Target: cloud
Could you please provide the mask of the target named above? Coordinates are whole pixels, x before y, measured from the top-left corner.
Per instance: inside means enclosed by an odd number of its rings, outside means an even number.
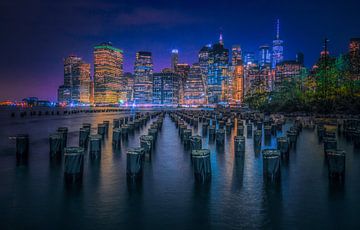
[[[146,8],[137,8],[132,11],[128,13],[123,13],[118,15],[116,19],[116,24],[120,26],[149,26],[172,27],[180,25],[184,25],[196,23],[200,23],[202,20],[201,18],[186,14],[186,13],[169,9],[164,9]]]

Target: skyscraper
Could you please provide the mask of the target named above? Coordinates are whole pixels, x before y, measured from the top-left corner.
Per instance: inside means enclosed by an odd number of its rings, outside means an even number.
[[[296,62],[300,64],[302,66],[304,66],[304,54],[302,52],[298,52],[296,55]]]
[[[134,66],[134,73],[135,77],[134,82],[134,100],[136,104],[151,104],[152,102],[152,83],[153,67],[152,56],[151,52],[144,51],[140,51],[136,53],[135,65]]]
[[[356,80],[360,79],[360,38],[353,38],[350,40],[349,49],[349,57],[350,67],[350,71],[354,80],[356,79]]]
[[[240,61],[235,67],[233,75],[233,86],[232,95],[233,93],[232,101],[236,103],[241,103],[243,102],[244,94],[244,67]]]
[[[244,56],[244,63],[245,65],[252,64],[256,62],[255,57],[255,56],[254,52],[246,52]]]
[[[86,63],[79,57],[71,55],[64,60],[64,85],[60,86],[58,92],[58,101],[62,103],[71,104],[69,103],[76,104],[90,104],[90,85],[91,81],[90,72],[90,64]]]
[[[184,104],[191,105],[201,105],[206,104],[206,93],[204,84],[202,76],[202,71],[200,65],[197,63],[195,63],[191,66],[189,74],[186,80],[184,87]]]
[[[177,64],[178,64],[179,60],[178,51],[177,49],[173,49],[171,53],[171,68],[174,72]]]
[[[179,102],[179,76],[176,74],[172,72],[166,72],[164,73],[154,73],[153,76],[153,91],[152,89],[153,94],[152,98],[153,100],[152,104],[165,105],[177,105]]]
[[[228,65],[229,61],[229,50],[224,47],[224,43],[222,37],[222,33],[220,36],[219,43],[214,44],[211,49],[209,53],[209,67],[207,83],[208,91],[208,103],[216,103],[220,102],[222,93],[222,84],[224,80],[228,77],[227,72]]]
[[[123,50],[116,48],[110,43],[103,43],[94,47],[94,100],[95,104],[117,104],[119,101],[119,90],[121,86],[120,80],[123,75]]]
[[[179,103],[184,103],[184,88],[185,82],[187,78],[190,71],[190,65],[186,63],[180,63],[176,65],[175,69],[175,73],[178,75],[179,79]]]
[[[260,67],[270,66],[271,62],[271,58],[270,47],[267,45],[263,45],[259,47],[259,63]]]
[[[207,83],[209,67],[209,55],[211,48],[211,44],[207,45],[202,48],[201,49],[198,54],[198,62],[200,66],[201,70],[202,80],[203,80],[206,94],[206,99],[207,97]]]
[[[234,45],[232,48],[232,66],[236,66],[238,63],[242,62],[242,53],[240,45]]]
[[[275,85],[276,87],[280,86],[282,82],[292,80],[290,79],[295,79],[300,77],[302,68],[302,66],[299,62],[295,61],[284,61],[278,64],[277,63],[275,74]]]
[[[283,40],[280,39],[280,22],[278,18],[277,22],[276,37],[274,41],[273,39],[272,56],[272,68],[275,69],[276,65],[281,62],[282,62],[284,58],[283,53],[284,48],[283,47]]]

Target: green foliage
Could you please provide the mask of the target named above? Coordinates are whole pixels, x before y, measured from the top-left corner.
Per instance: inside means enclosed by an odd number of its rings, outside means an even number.
[[[256,92],[250,96],[245,96],[245,102],[252,108],[263,111],[276,112],[294,112],[301,111],[306,112],[329,113],[360,113],[360,77],[351,73],[352,66],[347,56],[341,56],[336,59],[328,57],[320,59],[315,69],[310,73],[304,72],[299,76],[284,81],[271,92]]]

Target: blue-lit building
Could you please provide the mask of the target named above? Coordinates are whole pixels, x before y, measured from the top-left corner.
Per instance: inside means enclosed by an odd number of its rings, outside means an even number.
[[[208,103],[212,104],[221,102],[222,88],[222,84],[224,80],[229,77],[227,73],[227,69],[229,64],[229,49],[224,48],[224,44],[222,39],[222,35],[220,33],[220,38],[219,43],[214,44],[211,48],[209,55],[209,64],[207,84],[207,89]]]
[[[259,47],[259,65],[262,69],[262,67],[270,66],[271,64],[271,58],[270,47],[267,45],[263,45]]]
[[[152,102],[152,85],[153,67],[152,56],[151,52],[141,51],[140,51],[136,53],[136,58],[134,68],[134,102],[137,104],[151,104]]]
[[[244,56],[244,63],[245,65],[254,64],[256,62],[255,53],[253,52],[246,52]]]
[[[152,104],[159,105],[177,105],[179,102],[179,84],[180,78],[178,74],[171,72],[164,72],[160,73],[154,73],[153,76],[152,102]]]
[[[272,69],[275,69],[277,64],[282,62],[284,59],[283,50],[284,52],[283,42],[284,41],[280,39],[280,23],[278,19],[277,22],[276,38],[277,39],[273,40],[272,55]]]

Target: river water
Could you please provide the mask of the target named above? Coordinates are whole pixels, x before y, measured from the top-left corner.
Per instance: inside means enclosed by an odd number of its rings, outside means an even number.
[[[121,151],[113,150],[111,143],[112,127],[104,142],[101,161],[93,161],[86,154],[85,159],[83,181],[79,186],[65,186],[63,174],[63,163],[56,163],[49,160],[48,136],[61,126],[69,127],[68,146],[78,146],[78,131],[83,123],[92,123],[94,134],[98,123],[123,116],[115,113],[79,114],[65,116],[55,116],[24,118],[13,118],[0,113],[0,229],[80,229],[196,229],[305,229],[360,229],[360,222],[358,216],[360,212],[360,151],[353,149],[353,145],[340,136],[338,143],[339,148],[346,150],[346,179],[344,185],[333,185],[329,183],[327,167],[324,157],[322,144],[317,141],[316,131],[303,129],[298,139],[296,149],[291,150],[288,162],[282,162],[280,184],[268,184],[263,181],[261,154],[254,153],[252,138],[246,138],[246,151],[244,161],[234,157],[233,146],[234,129],[231,135],[227,135],[224,150],[217,149],[214,143],[209,142],[207,138],[203,138],[203,147],[211,150],[212,179],[210,184],[200,185],[195,183],[191,162],[190,152],[184,148],[178,135],[178,131],[168,115],[165,117],[162,129],[158,136],[154,153],[151,162],[145,162],[142,182],[130,185],[126,179],[126,148],[139,146],[139,136],[147,132],[150,122],[140,130],[129,136],[128,140],[122,142]],[[30,137],[30,156],[27,165],[17,165],[13,140],[7,138],[18,133],[28,133]],[[193,133],[201,134],[201,124]]]

